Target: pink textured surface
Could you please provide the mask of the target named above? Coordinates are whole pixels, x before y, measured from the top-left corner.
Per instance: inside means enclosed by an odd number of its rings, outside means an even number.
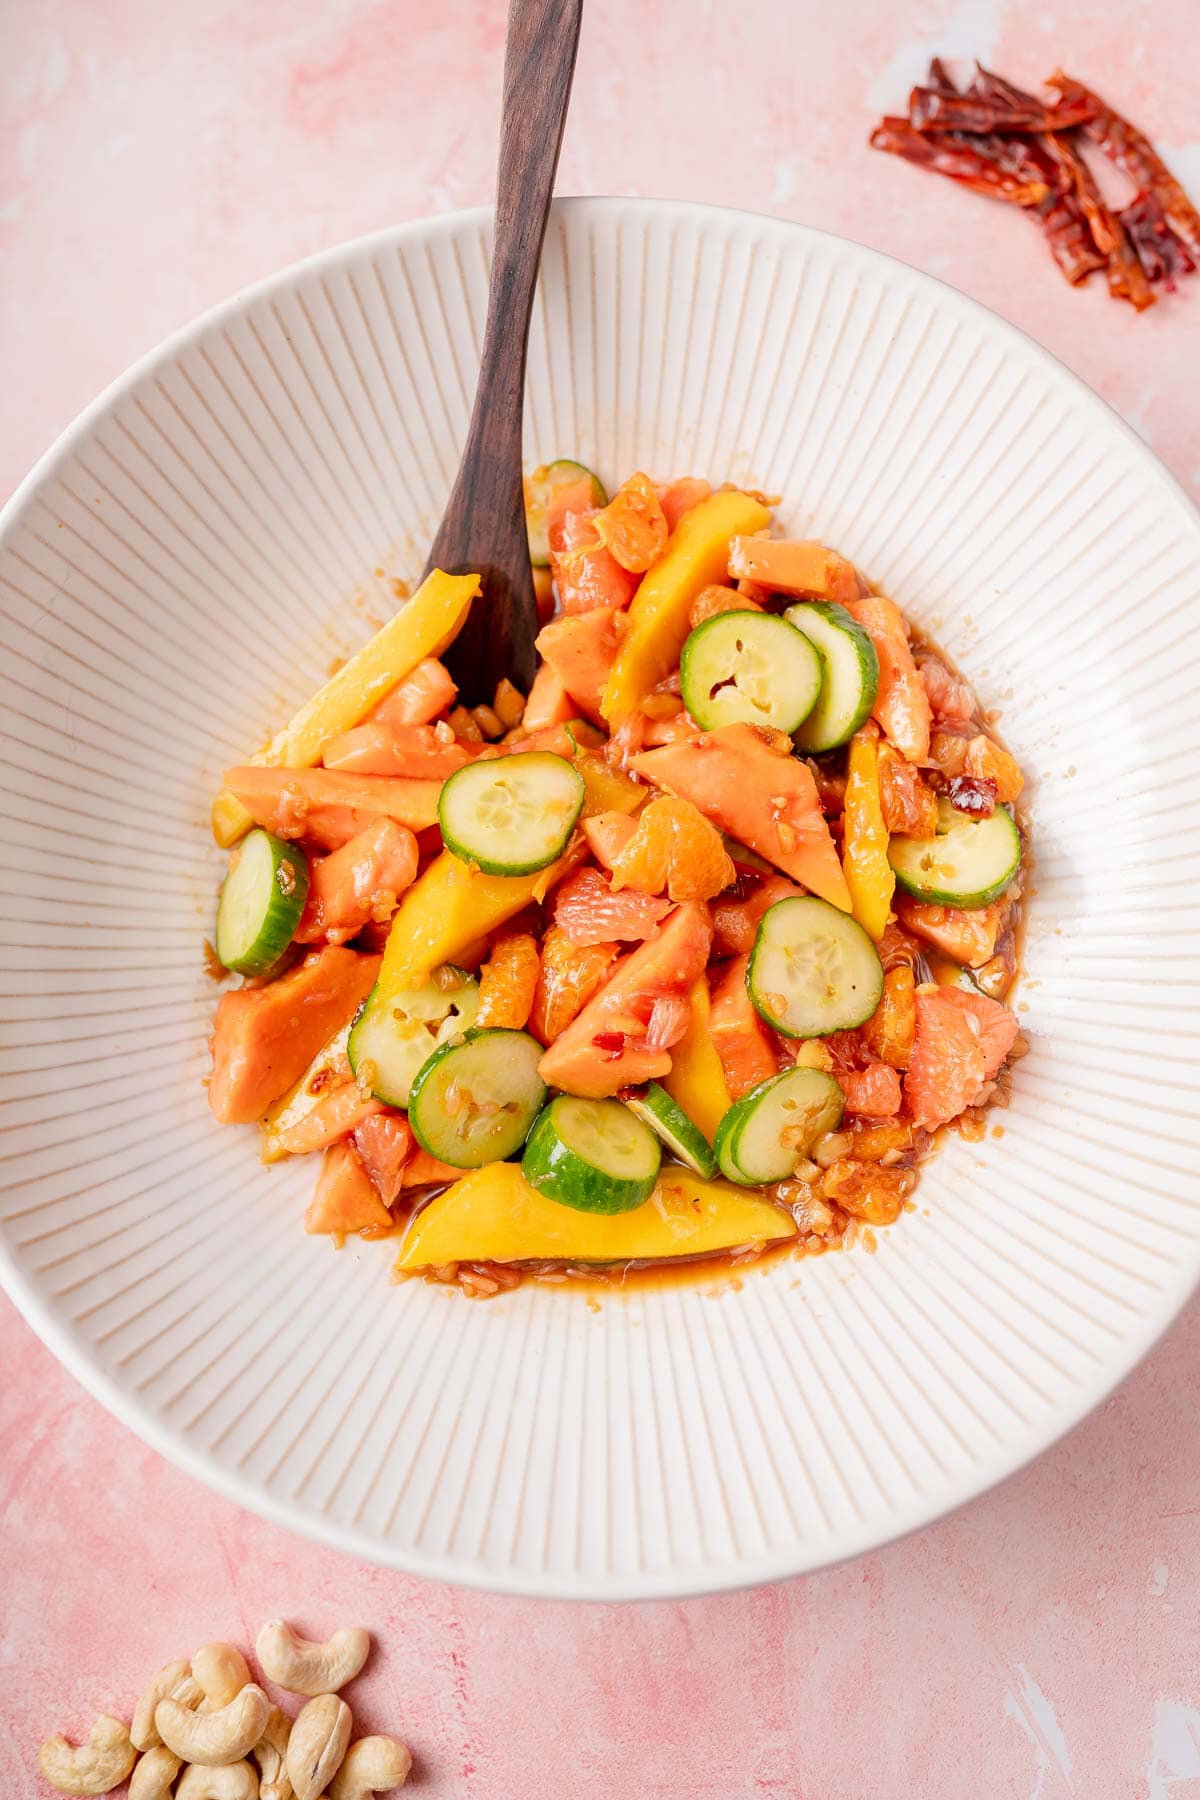
[[[398,1729],[414,1746],[423,1794],[513,1800],[529,1795],[883,1797],[1200,1797],[1200,1433],[1197,1404],[1200,1307],[1194,1305],[1142,1369],[1071,1439],[992,1496],[903,1545],[799,1583],[710,1601],[613,1609],[506,1601],[420,1583],[313,1548],[212,1497],[143,1448],[66,1377],[5,1302],[0,1332],[0,1792],[9,1800],[42,1793],[30,1751],[51,1729],[84,1727],[99,1707],[125,1712],[148,1671],[208,1637],[251,1641],[261,1619],[282,1610],[319,1634],[352,1620],[369,1624],[381,1646],[354,1695],[365,1726]],[[503,25],[501,3],[230,0],[55,0],[6,10],[0,78],[0,353],[5,415],[0,495],[95,391],[164,334],[228,292],[312,250],[383,224],[489,198]],[[971,53],[1029,82],[1061,60],[1148,124],[1178,173],[1200,191],[1200,118],[1194,80],[1200,33],[1194,0],[1161,0],[1135,13],[1114,1],[862,0],[852,9],[760,0],[735,10],[696,0],[592,0],[562,167],[563,191],[659,192],[769,210],[855,236],[945,277],[1034,334],[1119,408],[1194,494],[1200,494],[1200,296],[1186,291],[1139,320],[1094,289],[1069,293],[1023,219],[865,150],[871,116],[899,104],[930,50]]]

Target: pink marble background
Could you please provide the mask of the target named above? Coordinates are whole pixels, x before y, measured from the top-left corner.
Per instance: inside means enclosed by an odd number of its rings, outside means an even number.
[[[55,1727],[84,1728],[98,1708],[125,1712],[148,1671],[208,1637],[251,1643],[260,1620],[282,1610],[320,1635],[347,1621],[367,1623],[380,1645],[353,1698],[366,1728],[399,1730],[417,1753],[420,1794],[502,1800],[538,1795],[691,1800],[767,1793],[802,1800],[1200,1799],[1200,1306],[1194,1304],[1125,1387],[1066,1442],[993,1495],[906,1543],[804,1581],[707,1601],[611,1608],[509,1601],[409,1580],[312,1547],[210,1495],[141,1446],[65,1376],[5,1301],[0,1308],[0,1793],[8,1800],[41,1794],[32,1748]],[[306,253],[385,223],[489,199],[503,29],[502,0],[0,0],[0,497],[87,399],[159,338],[229,292]],[[838,6],[807,0],[591,0],[561,172],[563,191],[673,194],[763,209],[849,234],[943,276],[1035,335],[1121,410],[1195,496],[1200,494],[1200,293],[1186,291],[1139,320],[1097,289],[1069,292],[1023,219],[864,149],[871,116],[900,102],[930,51],[972,54],[1029,83],[1062,61],[1148,125],[1178,174],[1200,193],[1200,13],[1190,0],[862,0]]]

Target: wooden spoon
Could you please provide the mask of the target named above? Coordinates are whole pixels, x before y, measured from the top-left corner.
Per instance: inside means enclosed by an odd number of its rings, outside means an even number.
[[[453,573],[479,571],[483,588],[462,631],[445,656],[466,705],[490,701],[502,676],[526,693],[534,676],[537,621],[522,490],[522,418],[528,333],[541,252],[574,71],[583,0],[509,0],[492,269],[481,365],[471,421],[458,473],[425,567]]]

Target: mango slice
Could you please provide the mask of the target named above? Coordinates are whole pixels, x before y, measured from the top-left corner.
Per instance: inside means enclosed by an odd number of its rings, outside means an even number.
[[[556,879],[579,859],[570,849],[559,861],[535,873],[519,876],[493,876],[474,869],[448,851],[442,853],[404,894],[392,921],[379,982],[384,993],[394,993],[421,985],[441,963],[460,961],[464,953],[532,901],[541,899]]]
[[[264,749],[248,760],[259,765],[299,768],[315,766],[324,742],[360,723],[367,713],[426,657],[439,656],[463,627],[471,602],[481,592],[478,574],[453,576],[434,569],[411,598],[298,712]],[[228,847],[240,839],[254,822],[247,808],[226,788],[218,794],[212,808],[212,832],[220,847]]]
[[[671,1070],[662,1079],[662,1085],[712,1144],[720,1119],[733,1103],[727,1085],[721,1060],[710,1034],[710,999],[706,975],[694,983],[689,995],[691,1017],[685,1036],[671,1048]]]
[[[795,1235],[794,1220],[776,1206],[724,1181],[704,1181],[676,1165],[664,1170],[650,1199],[633,1211],[607,1216],[581,1212],[546,1198],[526,1182],[516,1163],[495,1163],[466,1175],[418,1214],[402,1244],[396,1267],[404,1272],[462,1261],[512,1262],[538,1260],[595,1263],[708,1255],[749,1243],[779,1241]]]

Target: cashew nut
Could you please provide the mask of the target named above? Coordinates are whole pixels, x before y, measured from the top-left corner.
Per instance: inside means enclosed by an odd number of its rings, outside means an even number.
[[[175,1698],[184,1706],[194,1707],[201,1697],[202,1691],[199,1683],[192,1680],[188,1661],[180,1659],[164,1666],[146,1687],[137,1704],[130,1729],[131,1740],[137,1749],[144,1752],[160,1746],[161,1739],[154,1724],[154,1713],[159,1701],[169,1696]]]
[[[164,1746],[158,1745],[141,1756],[130,1778],[128,1800],[170,1800],[171,1786],[181,1766],[181,1759]]]
[[[257,1774],[247,1761],[240,1760],[220,1767],[191,1766],[185,1770],[175,1790],[176,1800],[257,1800],[260,1792]]]
[[[252,1751],[259,1768],[261,1800],[294,1800],[293,1789],[286,1773],[286,1752],[292,1725],[290,1717],[279,1708],[272,1706],[261,1738]]]
[[[95,1796],[108,1793],[126,1779],[136,1760],[136,1753],[127,1726],[109,1715],[101,1715],[94,1724],[85,1743],[74,1747],[60,1734],[51,1737],[39,1749],[38,1758],[42,1773],[51,1784],[62,1792],[74,1796]]]
[[[203,1691],[204,1697],[200,1710],[204,1712],[215,1711],[229,1704],[252,1679],[250,1670],[245,1658],[238,1649],[226,1643],[205,1644],[193,1654],[190,1670]]]
[[[295,1800],[318,1800],[340,1767],[348,1746],[352,1724],[350,1708],[333,1693],[311,1698],[293,1724],[288,1742],[286,1760],[287,1774],[295,1793]]]
[[[212,1767],[232,1764],[245,1757],[261,1736],[270,1710],[270,1703],[262,1689],[252,1683],[242,1688],[226,1706],[207,1713],[195,1713],[169,1697],[160,1701],[155,1713],[155,1725],[166,1746],[187,1762]]]
[[[372,1793],[388,1791],[404,1785],[412,1766],[412,1757],[406,1746],[389,1736],[377,1735],[363,1738],[351,1744],[338,1771],[328,1788],[328,1800],[367,1800]]]
[[[300,1636],[284,1620],[272,1620],[263,1626],[258,1635],[256,1647],[259,1660],[268,1678],[291,1692],[312,1697],[336,1692],[356,1676],[363,1667],[370,1649],[370,1635],[362,1628],[341,1629],[325,1642],[308,1641]]]

